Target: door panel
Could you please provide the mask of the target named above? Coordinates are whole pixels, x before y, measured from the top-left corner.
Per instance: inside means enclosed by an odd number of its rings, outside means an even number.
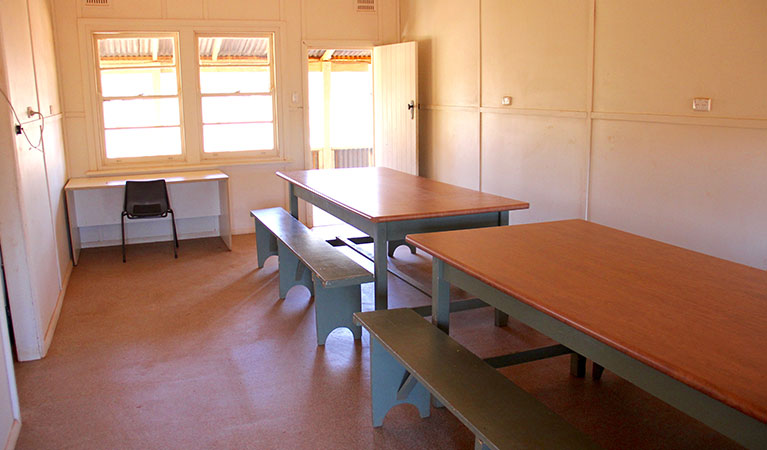
[[[375,166],[386,167],[412,174],[418,176],[418,109],[417,86],[417,42],[406,42],[402,43],[375,47],[373,51],[374,92],[375,110]]]

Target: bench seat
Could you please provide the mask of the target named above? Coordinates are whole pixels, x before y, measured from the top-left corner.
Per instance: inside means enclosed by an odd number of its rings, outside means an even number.
[[[256,235],[258,267],[262,268],[266,260],[273,255],[278,255],[279,263],[280,298],[284,298],[290,288],[296,285],[305,285],[314,296],[318,345],[324,345],[327,337],[336,327],[349,327],[357,340],[361,335],[360,327],[353,323],[352,313],[361,311],[361,283],[373,282],[373,275],[367,270],[336,249],[282,208],[277,207],[253,211],[249,212],[254,219]]]
[[[567,449],[578,448],[599,448],[590,439],[485,362],[410,309],[395,309],[355,313],[355,321],[369,331],[371,338],[371,379],[373,426],[382,426],[384,417],[391,407],[401,403],[410,403],[417,407],[422,418],[430,415],[430,393],[441,404],[445,406],[466,426],[475,434],[477,449],[537,448]]]

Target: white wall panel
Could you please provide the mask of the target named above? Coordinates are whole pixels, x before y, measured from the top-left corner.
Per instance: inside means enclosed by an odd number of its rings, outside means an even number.
[[[447,109],[421,109],[420,114],[421,135],[420,158],[420,165],[421,175],[440,181],[472,189],[479,189],[480,162],[478,149],[479,137],[478,127],[471,124],[478,124],[479,112]]]
[[[723,258],[765,269],[767,265],[767,242],[765,238],[767,178],[767,130],[664,124],[653,124],[618,121],[596,121],[594,128],[594,144],[591,180],[590,218],[597,222]]]
[[[588,78],[587,66],[589,51],[589,17],[590,9],[588,0],[484,0],[482,4],[482,106],[500,106],[502,96],[513,96],[512,108],[568,110],[585,110]]]
[[[52,219],[54,223],[55,239],[60,270],[63,276],[71,266],[66,208],[63,188],[67,180],[66,154],[65,156],[62,123],[62,115],[57,115],[46,119],[44,139],[45,149],[45,165],[50,199]]]
[[[449,105],[454,106],[479,105],[479,85],[477,80],[480,56],[479,51],[479,0],[410,0],[401,2],[402,12],[402,41],[416,40],[419,44],[419,94],[422,105]]]
[[[510,223],[521,223],[578,218],[584,218],[587,163],[586,144],[587,137],[582,119],[523,116],[489,113],[482,116],[482,191],[530,202],[530,210],[515,211],[510,214]]]
[[[273,20],[275,21],[280,19],[280,0],[206,0],[207,16],[208,19],[231,19],[244,20],[248,19],[265,20]]]
[[[759,0],[671,0],[598,0],[596,21],[595,110],[604,111],[707,116],[692,111],[691,104],[694,97],[712,97],[712,116],[767,118],[767,52],[767,2]]]

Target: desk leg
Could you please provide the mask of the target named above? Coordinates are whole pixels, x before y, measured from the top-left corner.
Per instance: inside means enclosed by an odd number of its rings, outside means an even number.
[[[70,243],[71,254],[73,261],[73,265],[77,265],[81,248],[80,234],[77,222],[75,200],[75,192],[67,189],[65,198],[66,200],[66,208],[68,219]]]
[[[221,238],[229,250],[232,251],[232,239],[231,208],[229,186],[228,179],[224,179],[218,181],[220,215],[219,216],[219,231]]]
[[[373,236],[374,246],[374,273],[375,281],[374,285],[375,297],[375,310],[381,310],[388,309],[388,295],[387,248],[387,227],[385,223],[380,223],[375,225],[375,231]]]
[[[495,326],[500,327],[504,327],[508,325],[508,314],[503,312],[498,309],[495,309],[495,319],[494,317]],[[499,226],[509,226],[509,211],[502,211],[498,213],[499,215]]]
[[[434,256],[433,260],[432,277],[432,323],[449,335],[450,294],[450,284],[444,278],[444,273],[445,263]]]

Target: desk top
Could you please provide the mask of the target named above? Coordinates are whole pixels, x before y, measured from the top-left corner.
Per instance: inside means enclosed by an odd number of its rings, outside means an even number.
[[[149,180],[165,179],[168,184],[177,183],[206,181],[227,179],[228,175],[219,170],[208,170],[204,171],[196,171],[172,172],[132,175],[125,175],[105,177],[95,177],[71,178],[65,186],[65,190],[75,190],[123,187],[128,180],[138,180],[142,181]]]
[[[514,210],[529,208],[529,203],[464,188],[385,168],[369,167],[361,168],[276,172],[278,176],[344,208],[349,209],[368,220],[375,222],[384,222]]]
[[[581,220],[410,235],[407,241],[489,285],[752,417],[767,423],[767,272]]]

